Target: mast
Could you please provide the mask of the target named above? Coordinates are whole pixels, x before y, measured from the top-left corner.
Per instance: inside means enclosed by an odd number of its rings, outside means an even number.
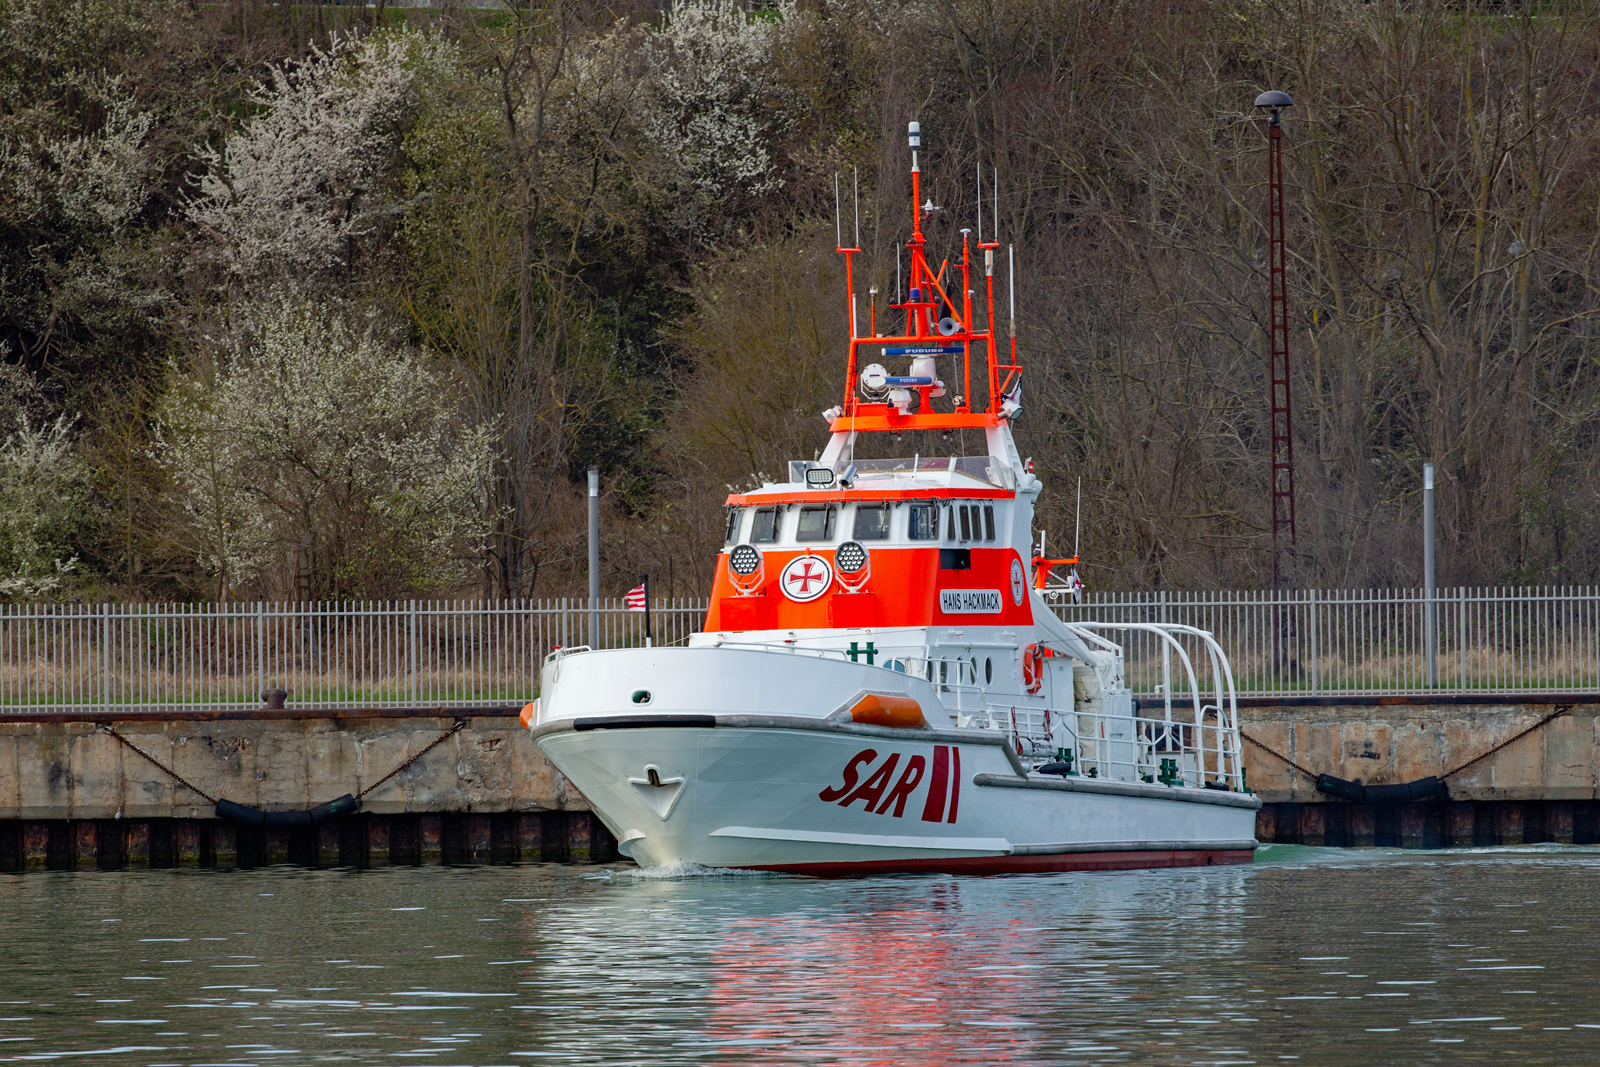
[[[1009,363],[1002,363],[994,311],[995,253],[1000,246],[997,200],[987,227],[982,217],[984,192],[980,166],[976,175],[977,241],[971,229],[963,228],[959,262],[945,261],[934,271],[927,258],[927,228],[942,209],[922,197],[920,158],[923,134],[917,121],[908,124],[913,229],[908,240],[897,252],[897,283],[885,323],[899,323],[900,333],[879,336],[875,313],[870,336],[861,336],[856,328],[853,259],[862,249],[842,242],[842,202],[836,178],[837,252],[845,256],[847,296],[851,317],[851,336],[843,405],[827,413],[835,439],[824,456],[824,463],[848,459],[848,436],[863,431],[994,429],[1009,425],[1018,407],[1002,410],[1003,398],[1022,369],[1015,359],[1014,291]],[[983,255],[984,294],[975,302],[972,288],[978,251]],[[948,389],[939,368],[948,359],[960,383]],[[975,360],[987,395],[978,403],[973,394]],[[903,290],[898,276],[901,251],[908,260]],[[981,329],[975,319],[979,312],[986,314]]]

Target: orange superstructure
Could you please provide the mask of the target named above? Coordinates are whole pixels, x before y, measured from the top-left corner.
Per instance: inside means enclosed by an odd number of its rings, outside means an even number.
[[[838,243],[845,260],[851,335],[844,402],[827,412],[831,441],[818,460],[791,462],[789,481],[729,495],[728,547],[719,562],[706,623],[707,632],[795,631],[816,639],[829,631],[883,628],[984,627],[1014,630],[1034,622],[1031,519],[1039,484],[1016,451],[1010,428],[1021,409],[1013,323],[1004,360],[994,314],[995,241],[983,241],[983,182],[978,181],[978,240],[962,229],[960,261],[929,266],[925,225],[943,210],[920,200],[920,128],[911,123],[913,228],[904,248],[910,263],[887,307],[899,315],[899,333],[878,333],[877,290],[873,289],[869,336],[858,334],[853,259],[862,249]],[[986,456],[919,456],[898,460],[854,461],[854,445],[860,434],[931,431],[943,442],[955,431],[983,431]],[[982,269],[982,299],[974,303],[977,270]]]

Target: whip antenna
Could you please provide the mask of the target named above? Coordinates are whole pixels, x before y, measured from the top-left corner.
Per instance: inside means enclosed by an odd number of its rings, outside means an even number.
[[[840,205],[839,177],[837,172],[834,177],[835,181],[836,221],[836,247],[842,248],[842,227]]]
[[[1015,339],[1015,294],[1014,271],[1014,245],[1008,245],[1008,281],[1010,318],[1008,324],[1009,336]]]
[[[1079,554],[1079,541],[1081,530],[1081,496],[1082,480],[1080,475],[1078,479],[1077,488],[1077,500],[1075,522],[1075,535],[1073,556],[1078,558]]]

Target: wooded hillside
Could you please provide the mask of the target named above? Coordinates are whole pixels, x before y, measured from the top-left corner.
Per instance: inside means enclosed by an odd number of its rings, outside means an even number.
[[[961,227],[976,225],[974,167],[998,172],[1000,230],[1019,260],[1019,352],[1027,369],[1018,442],[1047,483],[1040,519],[1058,547],[1071,540],[1075,480],[1083,478],[1083,574],[1092,587],[1262,587],[1269,581],[1264,121],[1249,105],[1263,88],[1286,89],[1289,276],[1302,585],[1349,587],[1418,582],[1421,464],[1438,464],[1441,584],[1600,581],[1600,292],[1600,26],[1591,9],[1338,2],[1275,5],[1226,0],[811,2],[749,12],[732,5],[622,8],[564,0],[508,11],[126,3],[119,0],[0,0],[0,596],[13,600],[582,595],[584,469],[604,470],[609,595],[649,573],[659,594],[704,594],[721,537],[723,496],[823,446],[823,410],[840,399],[848,322],[833,228],[834,174],[860,178],[863,246],[857,277],[885,315],[909,221],[905,122],[922,123],[924,193],[943,209],[930,229],[930,258],[959,257]],[[907,437],[897,450],[930,455],[982,451],[982,441]]]

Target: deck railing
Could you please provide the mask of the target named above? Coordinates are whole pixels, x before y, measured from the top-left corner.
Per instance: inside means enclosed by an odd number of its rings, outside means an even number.
[[[544,600],[202,605],[0,605],[0,714],[59,709],[259,709],[266,689],[284,689],[292,707],[352,708],[519,705],[535,695],[539,663],[554,646],[630,646],[643,644],[643,613],[628,612],[619,598],[601,601],[598,632],[591,635],[586,598]],[[1285,696],[1423,693],[1506,694],[1600,691],[1600,588],[1441,589],[1431,601],[1417,590],[1254,592],[1090,594],[1083,605],[1059,604],[1055,608],[1066,621],[1182,623],[1210,631],[1229,655],[1240,695]],[[1128,682],[1138,693],[1154,693],[1163,676],[1159,641],[1135,629],[1113,635],[1125,647]],[[652,615],[657,645],[681,644],[704,623],[706,600],[657,598]],[[1429,614],[1434,619],[1433,656],[1429,657]]]

